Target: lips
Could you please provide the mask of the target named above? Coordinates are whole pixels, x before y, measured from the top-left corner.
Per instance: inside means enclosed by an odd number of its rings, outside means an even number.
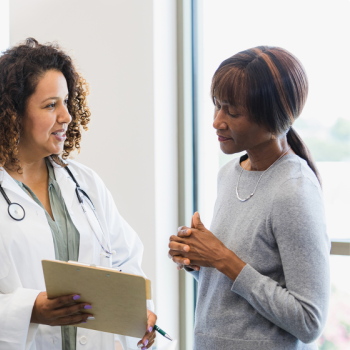
[[[65,135],[65,131],[61,131],[63,132],[54,132],[51,134],[56,135],[60,137],[64,137]]]
[[[218,140],[219,142],[223,142],[227,141],[232,140],[232,138],[228,138],[221,135],[218,135]]]

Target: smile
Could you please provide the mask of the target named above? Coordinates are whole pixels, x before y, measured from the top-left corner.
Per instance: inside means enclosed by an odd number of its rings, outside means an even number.
[[[65,135],[66,137],[65,132],[55,132],[51,134],[53,135],[57,135],[61,137],[65,137]]]

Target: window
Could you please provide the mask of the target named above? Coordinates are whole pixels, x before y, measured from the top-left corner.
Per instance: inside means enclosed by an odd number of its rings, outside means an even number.
[[[197,5],[197,58],[195,62],[197,74],[196,97],[197,112],[195,116],[197,124],[197,171],[198,209],[206,226],[210,226],[216,195],[216,179],[219,168],[237,155],[224,155],[220,150],[216,135],[212,126],[214,109],[210,96],[211,79],[216,69],[223,60],[242,50],[261,45],[281,46],[296,55],[306,68],[310,86],[308,100],[302,114],[294,126],[309,148],[317,163],[323,182],[323,187],[329,236],[333,242],[331,262],[332,296],[328,321],[324,334],[318,341],[319,349],[350,349],[350,284],[348,276],[350,264],[350,236],[350,226],[348,220],[350,189],[350,114],[347,102],[350,98],[350,67],[348,63],[350,52],[350,42],[348,36],[350,32],[350,0],[331,1],[299,0],[290,1],[268,0],[235,1],[229,0],[203,1],[194,1]]]

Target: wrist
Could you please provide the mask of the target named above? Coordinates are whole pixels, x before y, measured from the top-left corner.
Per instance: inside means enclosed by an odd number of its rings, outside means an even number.
[[[234,252],[229,249],[226,246],[221,259],[216,261],[214,267],[219,271],[224,274],[228,277],[233,281],[235,280],[243,269],[246,264],[246,263],[239,258]]]

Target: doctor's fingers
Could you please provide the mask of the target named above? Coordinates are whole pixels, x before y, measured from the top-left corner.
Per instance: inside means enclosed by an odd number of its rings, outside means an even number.
[[[84,322],[84,323],[88,321],[88,317],[93,317],[93,315],[84,313],[80,313],[80,314],[73,315],[65,317],[58,318],[50,322],[50,325],[53,326],[61,326],[76,325],[80,324]]]
[[[53,310],[52,313],[53,318],[60,318],[68,316],[75,314],[80,311],[88,309],[91,309],[91,305],[90,305],[86,303],[80,303],[78,304],[77,304],[61,308]]]
[[[154,344],[156,336],[156,332],[155,331],[151,332],[154,333],[150,336],[149,341],[146,347],[147,349],[151,347],[152,347],[153,343]]]
[[[59,297],[52,299],[48,299],[48,301],[50,305],[53,309],[61,308],[67,305],[78,302],[79,298],[80,300],[80,295],[74,294],[70,295],[68,295]]]

